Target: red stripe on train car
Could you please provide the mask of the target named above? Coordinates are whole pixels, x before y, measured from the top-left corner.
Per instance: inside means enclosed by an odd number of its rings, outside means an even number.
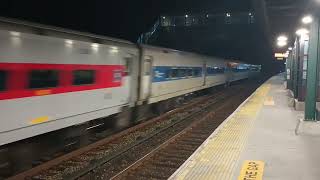
[[[46,95],[68,93],[73,92],[94,90],[108,88],[121,87],[122,83],[122,80],[125,75],[125,65],[100,65],[58,64],[49,64],[27,63],[0,63],[0,70],[8,71],[7,83],[6,85],[7,89],[0,93],[0,100],[23,98],[38,96],[42,96]],[[28,88],[29,80],[28,75],[31,70],[59,70],[59,83],[58,87],[52,88],[36,89],[32,89]],[[72,73],[75,70],[96,70],[95,83],[90,85],[72,85],[73,80]],[[114,73],[121,73],[121,79],[115,79]]]

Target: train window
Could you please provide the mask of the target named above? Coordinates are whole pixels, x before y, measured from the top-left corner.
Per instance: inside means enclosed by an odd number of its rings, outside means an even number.
[[[197,77],[201,76],[201,70],[199,69],[194,69],[193,72],[193,76]]]
[[[226,71],[225,70],[223,67],[219,67],[217,70],[217,73],[222,74]]]
[[[126,70],[125,68],[125,73],[128,77],[131,73],[132,61],[132,58],[131,57],[127,57],[126,59],[125,57],[125,64]]]
[[[76,70],[74,71],[73,72],[73,85],[84,85],[93,84],[95,81],[95,70]]]
[[[150,59],[146,59],[144,63],[144,75],[150,76],[151,74],[151,70],[152,66],[151,68],[152,64]]]
[[[178,69],[172,69],[171,73],[171,77],[174,78],[179,77],[178,74]]]
[[[186,69],[179,69],[178,72],[178,77],[186,77]]]
[[[169,68],[167,71],[166,69],[165,77],[167,78],[171,78],[171,70]]]
[[[0,70],[0,91],[5,91],[6,89],[7,76],[7,72],[2,70]]]
[[[193,73],[192,69],[187,69],[187,76],[193,76],[193,74],[192,71]]]
[[[34,88],[48,88],[57,87],[59,82],[58,70],[32,70],[29,75],[29,88],[33,89]]]

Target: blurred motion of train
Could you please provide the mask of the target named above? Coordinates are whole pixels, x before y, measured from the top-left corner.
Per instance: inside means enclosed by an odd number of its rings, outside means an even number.
[[[167,111],[171,105],[178,102],[177,98],[182,99],[191,93],[240,80],[245,79],[260,72],[261,66],[245,64],[240,62],[234,62],[223,59],[163,48],[137,44],[126,41],[67,30],[22,22],[1,18],[0,23],[0,110],[1,117],[0,124],[0,146],[5,145],[25,139],[69,127],[83,125],[91,121],[107,117],[113,119],[115,127],[125,127],[134,119],[138,119],[151,109],[158,112]]]

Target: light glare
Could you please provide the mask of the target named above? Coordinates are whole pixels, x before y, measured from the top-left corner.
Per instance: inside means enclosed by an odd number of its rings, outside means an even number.
[[[283,47],[287,45],[287,42],[283,41],[278,41],[277,44],[279,47]]]
[[[313,20],[312,16],[308,15],[309,16],[306,16],[302,18],[302,22],[305,24],[309,24],[313,22]]]
[[[90,46],[93,48],[99,48],[99,44],[95,43],[94,43]]]
[[[303,28],[302,28],[296,31],[297,36],[298,35],[301,36],[309,33],[309,31],[307,29]]]
[[[281,35],[283,36],[280,36],[276,39],[279,41],[287,41],[288,39],[288,37]]]
[[[20,32],[10,31],[10,35],[17,37],[18,37],[22,34]]]
[[[73,43],[73,41],[71,40],[65,40],[65,43],[69,45],[72,45]]]

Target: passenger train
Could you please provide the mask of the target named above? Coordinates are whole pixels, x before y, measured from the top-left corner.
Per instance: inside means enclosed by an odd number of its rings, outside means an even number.
[[[206,56],[164,48],[137,44],[127,41],[51,27],[10,20],[2,18],[0,24],[0,109],[1,116],[0,123],[0,146],[8,144],[43,134],[89,122],[100,118],[109,117],[115,118],[115,127],[125,127],[131,122],[133,117],[143,116],[144,112],[154,109],[164,112],[172,100],[206,89],[244,79],[260,72],[260,66],[231,61],[220,58]]]

